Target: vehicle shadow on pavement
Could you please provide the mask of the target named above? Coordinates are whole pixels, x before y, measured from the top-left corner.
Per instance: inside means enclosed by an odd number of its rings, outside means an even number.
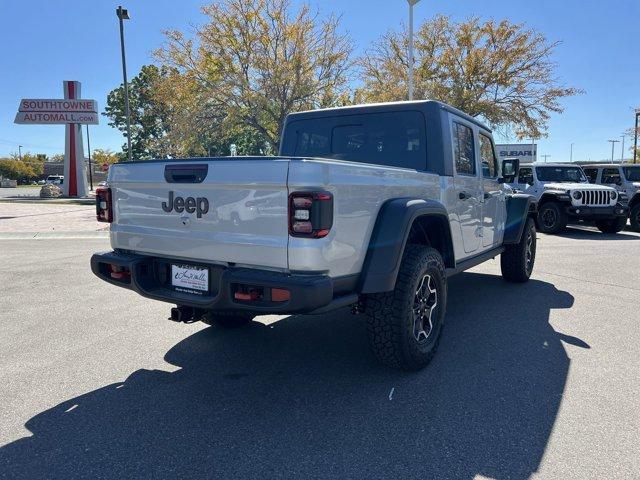
[[[618,233],[602,233],[594,227],[592,229],[585,226],[576,226],[574,227],[570,226],[564,231],[553,235],[556,236],[570,239],[589,240],[640,240],[640,235],[630,230],[624,230]]]
[[[508,284],[497,276],[467,272],[451,279],[446,328],[436,358],[422,373],[397,372],[377,365],[368,350],[363,318],[341,311],[325,316],[290,316],[269,326],[255,322],[247,328],[234,331],[206,328],[178,343],[165,356],[166,361],[181,368],[175,372],[138,370],[125,380],[72,399],[33,417],[25,425],[34,434],[0,448],[0,476],[11,478],[431,478],[471,479],[478,475],[494,478],[528,478],[539,466],[560,406],[570,363],[562,341],[589,348],[583,341],[556,333],[549,323],[550,310],[571,308],[573,296],[537,279],[525,284]]]

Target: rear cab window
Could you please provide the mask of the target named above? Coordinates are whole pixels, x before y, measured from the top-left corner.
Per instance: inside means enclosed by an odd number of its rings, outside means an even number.
[[[454,161],[457,174],[475,176],[476,172],[475,151],[473,131],[470,127],[454,120],[453,125],[454,149]]]
[[[366,113],[355,115],[342,115],[295,120],[288,124],[285,133],[282,154],[301,157],[317,157],[423,170],[427,170],[425,119],[420,111],[402,111],[400,112]]]

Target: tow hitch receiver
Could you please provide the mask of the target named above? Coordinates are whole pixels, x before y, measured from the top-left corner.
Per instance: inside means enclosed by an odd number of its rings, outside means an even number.
[[[190,324],[200,320],[201,317],[205,314],[205,310],[187,306],[178,306],[171,309],[171,314],[168,320]]]

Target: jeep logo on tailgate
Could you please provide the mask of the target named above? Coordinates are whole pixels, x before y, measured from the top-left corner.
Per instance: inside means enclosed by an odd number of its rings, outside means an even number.
[[[201,197],[193,198],[195,197],[188,197],[184,198],[179,196],[174,197],[174,191],[168,191],[169,196],[167,201],[162,203],[162,207],[163,211],[168,213],[174,210],[178,213],[185,211],[188,213],[196,213],[198,219],[200,218],[209,211],[209,203],[207,198]]]

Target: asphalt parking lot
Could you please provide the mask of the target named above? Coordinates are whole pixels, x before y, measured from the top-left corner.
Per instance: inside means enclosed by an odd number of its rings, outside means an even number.
[[[640,234],[604,235],[590,229],[573,229],[561,236],[539,236],[537,265],[531,282],[521,285],[506,284],[500,277],[498,261],[491,261],[451,280],[446,325],[438,354],[430,366],[420,373],[401,373],[378,366],[368,351],[362,318],[343,310],[326,316],[261,317],[245,330],[224,331],[201,324],[183,325],[166,321],[170,306],[100,282],[89,270],[89,254],[109,247],[105,238],[2,239],[0,337],[0,478],[479,478],[640,479]]]

